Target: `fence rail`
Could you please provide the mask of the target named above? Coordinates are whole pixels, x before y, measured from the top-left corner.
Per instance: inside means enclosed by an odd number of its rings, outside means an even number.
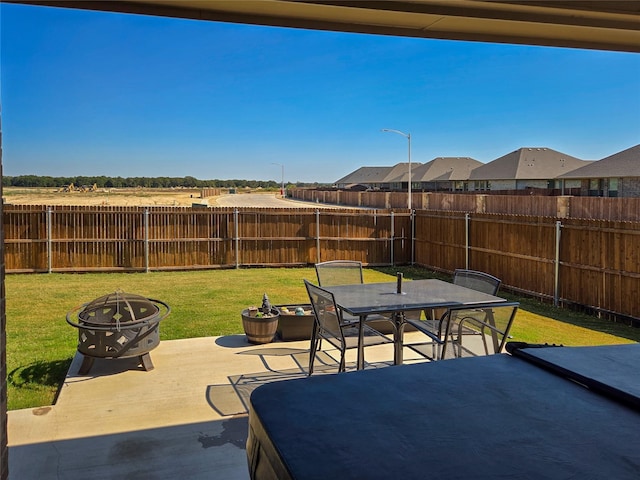
[[[447,272],[464,267],[488,272],[502,279],[506,287],[550,300],[557,304],[578,304],[625,320],[640,321],[640,222],[629,222],[564,218],[551,216],[474,213],[461,211],[405,210],[198,208],[178,207],[54,207],[5,205],[3,218],[5,237],[5,264],[7,272],[142,271],[184,269],[229,268],[245,266],[296,266],[336,259],[354,259],[369,265],[399,265],[412,263]]]

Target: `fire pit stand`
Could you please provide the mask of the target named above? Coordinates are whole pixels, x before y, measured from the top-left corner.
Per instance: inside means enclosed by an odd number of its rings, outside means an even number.
[[[66,319],[69,324],[78,329],[78,350],[84,357],[78,373],[82,375],[87,374],[93,365],[95,358],[125,358],[138,357],[144,370],[148,371],[154,368],[149,352],[159,344],[159,322],[169,315],[170,307],[161,301],[119,291],[109,294],[77,307],[67,313]]]

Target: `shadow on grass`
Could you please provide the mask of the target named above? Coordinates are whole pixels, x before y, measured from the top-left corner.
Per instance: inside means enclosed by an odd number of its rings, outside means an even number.
[[[520,301],[520,308],[529,312],[568,324],[628,339],[633,341],[640,342],[640,328],[632,327],[627,324],[616,322],[593,315],[568,308],[560,308],[541,301],[535,298],[518,295],[501,290],[498,295],[510,301]],[[451,282],[452,275],[433,271],[420,267],[402,266],[400,267],[376,267],[371,269],[394,276],[399,272],[403,273],[404,278],[413,280],[434,278]]]
[[[28,389],[42,387],[57,387],[55,398],[56,400],[72,361],[72,358],[62,360],[44,361],[39,361],[26,366],[20,366],[10,372],[7,376],[7,381],[10,386],[17,389]]]

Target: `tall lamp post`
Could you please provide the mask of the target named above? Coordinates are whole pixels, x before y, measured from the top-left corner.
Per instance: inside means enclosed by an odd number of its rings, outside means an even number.
[[[273,165],[277,165],[281,166],[281,196],[284,197],[284,164],[283,164],[272,162]]]
[[[404,136],[408,141],[408,203],[408,209],[411,210],[412,208],[412,184],[411,161],[411,133],[405,133],[401,131],[392,129],[382,129],[381,132],[388,132],[395,133],[399,135]]]

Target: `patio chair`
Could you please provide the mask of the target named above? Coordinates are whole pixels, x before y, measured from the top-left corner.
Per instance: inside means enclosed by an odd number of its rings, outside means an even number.
[[[333,261],[328,261],[315,264],[315,268],[319,287],[364,283],[363,278],[362,263],[358,261],[344,260],[335,260]]]
[[[333,260],[315,264],[316,275],[318,282],[318,286],[323,287],[331,286],[360,284],[364,283],[362,264],[360,261],[344,260]],[[347,323],[359,324],[359,317],[347,314],[343,314],[343,321]],[[372,321],[383,320],[392,322],[391,318],[381,315],[373,315],[367,317],[367,321]],[[320,341],[318,347],[322,346]]]
[[[461,286],[492,295],[496,295],[499,289],[501,283],[500,279],[484,272],[464,269],[455,269],[453,277],[453,283]]]
[[[431,325],[424,326],[422,322],[410,322],[430,339],[425,342],[404,345],[430,360],[436,360],[496,354],[502,352],[509,335],[519,304],[518,302],[502,302],[470,306],[456,306],[448,308],[438,323],[438,330],[434,332]],[[468,331],[473,331],[475,335],[469,335]]]
[[[313,309],[316,327],[312,336],[310,347],[309,365],[308,376],[312,374],[317,350],[320,340],[324,339],[340,351],[339,372],[344,372],[346,367],[345,362],[346,350],[358,347],[359,323],[345,322],[339,309],[335,303],[334,295],[304,279],[305,284]],[[380,332],[365,324],[363,325],[364,333],[363,339],[364,347],[389,343],[393,343],[393,341]]]
[[[455,269],[453,276],[452,283],[464,287],[492,295],[496,295],[501,284],[501,279],[486,273],[478,271],[465,269]],[[432,309],[424,321],[431,326],[431,331],[436,332],[441,330],[439,323],[445,312],[445,309]],[[475,332],[466,329],[465,334],[472,334]]]
[[[364,283],[362,264],[360,261],[345,260],[334,260],[315,264],[316,273],[318,281],[318,285],[322,287],[340,285],[359,284]],[[371,315],[366,321],[379,320],[393,321],[390,317],[381,315],[376,315],[374,319]],[[404,312],[405,317],[419,319],[421,312],[419,311]],[[346,315],[344,321],[360,321],[357,317]]]

